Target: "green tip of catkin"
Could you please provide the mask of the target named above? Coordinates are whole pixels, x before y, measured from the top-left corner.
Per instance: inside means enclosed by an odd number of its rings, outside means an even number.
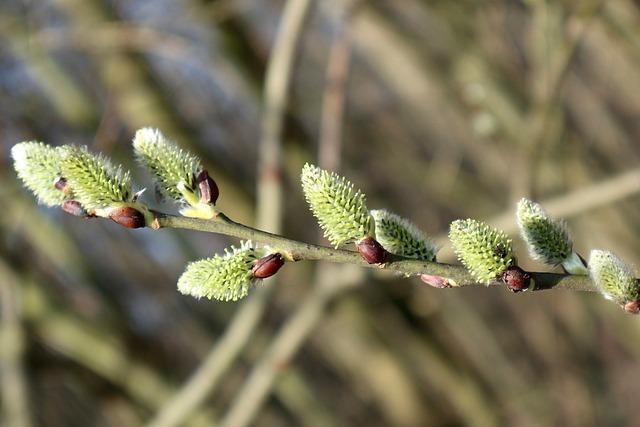
[[[257,257],[251,242],[242,242],[240,249],[233,247],[226,250],[224,256],[216,255],[212,258],[191,262],[178,280],[178,288],[181,293],[199,298],[203,297],[223,301],[234,301],[244,298],[257,280],[253,278],[252,269]]]
[[[589,274],[592,280],[604,297],[619,304],[640,300],[640,286],[633,273],[632,269],[619,258],[611,252],[602,250],[591,250],[589,261]]]
[[[336,247],[346,242],[361,240],[371,234],[371,218],[367,209],[365,196],[359,190],[355,190],[353,184],[334,173],[323,170],[307,163],[302,169],[301,180],[303,190],[312,212],[317,219],[324,232],[325,237]]]
[[[73,190],[74,198],[86,209],[91,211],[109,208],[124,203],[129,203],[133,201],[133,194],[130,175],[128,171],[124,171],[120,166],[114,166],[109,159],[102,155],[90,153],[86,147],[72,146],[63,146],[61,150],[61,169],[64,177]]]
[[[396,255],[422,260],[434,262],[438,251],[437,246],[416,226],[406,219],[385,210],[371,210],[370,213],[375,223],[375,232],[376,240],[389,252]]]
[[[474,278],[480,282],[489,283],[498,278],[511,266],[516,264],[510,240],[504,232],[493,228],[482,222],[471,219],[453,221],[450,227],[449,237],[454,247],[455,252],[462,263],[467,268]]]
[[[203,168],[199,158],[187,151],[182,149],[173,142],[168,140],[159,130],[150,128],[142,128],[137,131],[133,140],[134,153],[139,163],[150,171],[161,192],[174,200],[196,205],[199,199],[195,196],[197,189],[195,178]]]
[[[540,204],[531,201],[524,198],[518,203],[517,210],[517,221],[522,237],[525,241],[528,247],[531,257],[536,260],[551,265],[559,265],[572,256],[572,245],[565,222],[553,219],[545,211]]]
[[[11,155],[14,162],[14,167],[18,176],[26,187],[35,195],[39,203],[49,206],[56,206],[61,205],[64,201],[69,199],[69,192],[58,189],[55,185],[57,180],[62,177],[61,166],[61,152],[59,148],[53,147],[40,142],[31,141],[18,143],[11,148]]]

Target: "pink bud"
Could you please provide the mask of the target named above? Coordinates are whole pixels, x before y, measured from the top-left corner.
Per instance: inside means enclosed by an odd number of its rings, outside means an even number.
[[[448,278],[443,277],[439,276],[424,274],[422,274],[418,277],[425,283],[435,288],[448,288],[452,286]]]
[[[640,300],[635,300],[637,301],[629,301],[623,304],[623,307],[624,311],[630,314],[640,314]]]
[[[256,261],[252,269],[253,276],[260,279],[267,278],[277,273],[279,269],[283,266],[285,261],[280,253],[273,253],[263,257]]]
[[[61,207],[63,211],[69,214],[80,217],[84,217],[88,216],[86,211],[79,202],[74,200],[70,200],[64,202]]]
[[[219,190],[214,180],[209,176],[207,171],[203,170],[197,175],[196,179],[200,192],[200,201],[204,203],[209,204],[215,205],[216,202],[219,196]]]
[[[108,215],[109,218],[120,225],[127,228],[141,228],[146,226],[146,221],[144,215],[139,211],[131,207],[119,207],[111,210]]]
[[[531,274],[523,270],[517,266],[512,266],[507,269],[502,276],[502,280],[508,287],[511,291],[516,292],[526,291],[529,287],[531,278]]]
[[[386,260],[389,254],[382,246],[381,244],[371,237],[367,237],[356,244],[358,251],[365,260],[370,264],[383,264]]]

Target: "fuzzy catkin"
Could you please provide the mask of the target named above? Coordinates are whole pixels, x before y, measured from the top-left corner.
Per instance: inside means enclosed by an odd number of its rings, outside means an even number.
[[[630,267],[614,254],[608,251],[602,250],[592,250],[590,254],[589,263],[589,275],[602,294],[608,299],[620,304],[632,301],[640,300],[640,286],[633,273]]]
[[[61,164],[61,149],[58,147],[52,147],[41,142],[31,141],[18,143],[12,147],[11,152],[14,163],[14,167],[19,177],[27,188],[34,193],[39,203],[49,206],[56,206],[61,205],[64,201],[69,199],[69,193],[61,190],[55,187],[56,181],[62,177]]]
[[[336,247],[346,242],[358,241],[371,234],[371,218],[367,209],[365,195],[358,190],[355,190],[352,183],[342,177],[307,163],[303,168],[301,176],[301,181],[306,200],[324,232],[325,237]]]
[[[493,228],[482,222],[471,219],[453,221],[450,227],[449,237],[459,259],[477,281],[487,284],[501,276],[510,266],[515,265],[515,259],[510,240],[504,232]]]
[[[406,219],[385,210],[372,210],[370,213],[374,220],[375,226],[375,235],[378,242],[389,252],[396,255],[432,262],[436,260],[436,254],[438,249],[432,241],[416,226]]]
[[[566,225],[563,221],[556,220],[550,217],[540,204],[531,201],[524,198],[519,201],[517,208],[517,221],[522,237],[525,241],[529,250],[531,257],[536,260],[551,265],[558,265],[571,256],[573,246]]]
[[[252,269],[257,257],[251,242],[242,242],[241,247],[226,249],[224,255],[215,255],[214,257],[200,260],[190,263],[178,281],[178,289],[181,293],[199,298],[203,297],[223,301],[235,301],[247,296],[250,289],[258,280],[253,278]]]
[[[178,187],[182,186],[192,193],[196,193],[195,176],[203,169],[200,159],[196,156],[178,146],[173,142],[168,140],[159,130],[150,128],[143,128],[137,131],[133,140],[134,154],[139,163],[150,170],[158,187],[163,194],[177,201],[183,201],[184,196]]]

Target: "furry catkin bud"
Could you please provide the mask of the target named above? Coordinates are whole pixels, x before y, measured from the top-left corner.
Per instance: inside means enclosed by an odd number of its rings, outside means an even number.
[[[215,205],[216,202],[219,196],[219,190],[217,185],[213,179],[211,178],[206,170],[202,170],[196,177],[196,182],[198,186],[200,193],[200,202],[207,204]]]
[[[86,147],[66,146],[62,148],[62,156],[61,167],[63,175],[73,190],[73,198],[82,204],[84,208],[90,211],[112,207],[114,204],[131,202],[133,194],[131,184],[130,174],[119,167],[115,167],[106,157],[89,152]]]
[[[592,250],[589,259],[589,274],[591,278],[604,297],[617,303],[622,306],[628,312],[635,312],[640,300],[640,285],[636,279],[630,267],[619,258],[609,251],[599,250]]]
[[[197,185],[195,178],[203,168],[198,157],[179,147],[173,142],[168,140],[158,129],[142,128],[137,131],[133,140],[134,153],[138,161],[151,172],[161,192],[177,201],[193,204],[198,201],[195,197]]]
[[[551,218],[540,204],[524,198],[519,201],[517,208],[517,221],[522,237],[526,243],[532,258],[538,261],[554,266],[562,264],[566,271],[572,274],[587,274],[587,269],[572,249],[573,244],[569,236],[565,222]]]
[[[223,301],[234,301],[246,297],[250,288],[256,281],[253,276],[252,269],[256,259],[255,251],[250,242],[243,242],[240,248],[231,247],[225,250],[225,256],[216,255],[212,258],[204,259],[190,263],[178,281],[178,288],[181,293],[190,295],[199,298],[203,297]]]
[[[515,258],[512,250],[511,241],[504,232],[490,227],[485,223],[471,219],[457,220],[451,224],[449,236],[458,257],[476,280],[487,284],[500,277],[511,266],[515,264]]]
[[[358,190],[354,190],[353,184],[342,177],[309,164],[305,164],[302,170],[301,181],[306,200],[324,232],[325,237],[336,247],[346,242],[357,241],[371,234],[371,219],[366,204],[365,196]]]
[[[61,153],[60,148],[55,148],[40,142],[31,141],[29,142],[22,142],[13,146],[11,152],[17,174],[27,188],[34,193],[40,203],[49,206],[56,206],[60,205],[69,198],[68,191],[61,191],[59,184],[61,181]]]
[[[280,253],[273,253],[265,256],[257,260],[252,269],[252,273],[254,278],[262,279],[270,277],[277,273],[284,264],[285,263],[284,259]]]
[[[371,237],[367,237],[363,239],[356,243],[357,250],[366,261],[370,264],[383,264],[387,259],[389,254],[382,246],[381,244]]]
[[[384,210],[373,210],[369,212],[375,221],[375,234],[376,238],[387,251],[393,254],[410,258],[435,262],[438,249],[435,244],[428,239],[426,235],[411,222],[397,215]]]
[[[124,227],[133,229],[137,228],[141,228],[146,226],[146,222],[144,214],[137,210],[131,207],[127,206],[113,208],[108,210],[108,217],[115,222]]]
[[[531,274],[523,270],[517,266],[511,266],[502,274],[502,280],[512,292],[519,292],[527,290],[529,288],[531,279]]]

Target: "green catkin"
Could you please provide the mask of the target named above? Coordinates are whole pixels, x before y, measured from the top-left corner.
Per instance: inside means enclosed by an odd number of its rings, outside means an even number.
[[[334,173],[323,170],[307,163],[302,169],[301,180],[304,193],[312,212],[317,219],[327,239],[337,247],[346,242],[359,241],[371,234],[371,218],[367,209],[365,195],[358,190],[354,190],[353,184]]]
[[[471,219],[453,221],[450,227],[449,237],[459,259],[477,281],[487,284],[498,278],[510,267],[516,264],[510,240],[504,232],[493,228],[482,222]]]
[[[422,260],[434,262],[438,251],[437,246],[416,226],[406,219],[385,210],[372,210],[370,212],[375,224],[375,235],[378,242],[389,252],[396,255]]]
[[[165,195],[177,201],[185,201],[184,190],[188,191],[195,195],[197,192],[196,175],[204,169],[198,157],[182,149],[173,142],[168,140],[159,130],[150,128],[142,128],[136,132],[133,142],[135,156],[139,163],[150,171],[161,192]],[[179,188],[183,188],[182,192]]]
[[[41,142],[30,141],[18,143],[11,148],[11,153],[14,163],[14,167],[19,177],[22,181],[26,188],[33,192],[39,202],[47,206],[58,206],[71,197],[69,191],[63,191],[55,187],[55,182],[62,177],[61,166],[61,149],[57,147],[52,147]]]
[[[250,289],[257,281],[252,274],[252,268],[258,257],[255,250],[250,242],[242,242],[240,249],[233,247],[226,250],[224,256],[216,255],[211,258],[204,259],[190,263],[178,281],[178,288],[181,293],[199,298],[203,297],[223,301],[235,301],[246,297]]]
[[[74,199],[81,203],[84,208],[91,211],[106,209],[125,204],[133,203],[133,194],[130,173],[123,170],[120,166],[116,167],[104,155],[90,153],[86,147],[72,146],[66,146],[62,148],[61,165],[62,174],[67,180],[74,193]]]
[[[608,251],[600,250],[592,250],[590,254],[589,263],[589,275],[599,290],[605,298],[613,301],[619,304],[623,304],[627,302],[640,300],[640,286],[633,273],[630,267],[614,254]]]
[[[536,260],[551,265],[559,265],[572,255],[572,245],[565,222],[556,220],[549,216],[540,204],[531,201],[524,198],[518,203],[517,210],[517,221],[522,237],[525,241],[528,247],[531,257]]]

